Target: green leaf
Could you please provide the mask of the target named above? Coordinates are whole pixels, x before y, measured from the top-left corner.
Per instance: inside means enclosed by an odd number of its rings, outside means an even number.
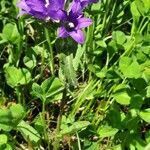
[[[101,138],[110,137],[115,135],[118,131],[118,129],[110,127],[111,126],[102,126],[104,127],[100,127],[98,131],[98,133],[100,137]]]
[[[128,93],[129,89],[126,85],[122,84],[121,84],[117,86],[114,91],[113,96],[114,98],[119,104],[124,105],[129,105],[131,100],[131,98]]]
[[[78,122],[74,122],[72,125],[67,127],[67,125],[65,129],[64,127],[60,132],[59,136],[67,135],[68,134],[72,134],[76,133],[76,132],[81,130],[82,129],[86,128],[90,123],[91,122],[85,121],[76,121]]]
[[[132,60],[132,58],[127,57],[123,57],[120,59],[119,66],[119,67],[124,76],[128,78],[134,78],[136,79],[141,77],[143,72],[141,71],[143,71],[141,67],[136,60]]]
[[[12,121],[14,124],[18,124],[23,117],[24,117],[25,113],[24,108],[19,104],[15,104],[11,106],[10,109],[12,117]]]
[[[87,150],[100,150],[100,144],[97,142],[92,142],[88,140],[85,139],[84,142],[84,149]]]
[[[27,142],[31,141],[33,144],[37,144],[40,140],[41,138],[39,134],[34,128],[24,121],[21,121],[17,126],[17,130],[21,132],[22,135]]]
[[[6,135],[4,134],[0,134],[0,145],[7,144],[8,139]]]
[[[144,79],[142,78],[137,78],[139,79],[134,79],[132,80],[132,84],[136,90],[140,93],[146,92],[145,91],[145,87],[146,89],[147,85]]]
[[[100,5],[97,3],[98,4],[93,4],[91,8],[91,11],[98,11],[99,13],[100,9]]]
[[[25,114],[24,108],[19,104],[12,104],[14,105],[10,106],[10,108],[6,108],[2,109],[1,107],[0,112],[0,129],[2,129],[6,131],[9,131],[17,126],[17,125],[23,118]]]
[[[46,99],[45,94],[43,90],[40,85],[36,84],[38,83],[33,83],[32,88],[32,90],[31,94],[38,98],[39,98],[44,102]]]
[[[11,146],[11,144],[2,144],[4,145],[0,145],[0,150],[13,150]]]
[[[137,18],[140,17],[140,13],[139,12],[136,4],[134,0],[131,4],[131,12],[133,17],[136,16]]]
[[[146,96],[150,98],[150,86],[148,86],[147,89],[147,95]]]
[[[74,70],[73,63],[73,55],[71,54],[69,55],[61,54],[61,59],[60,57],[61,63],[61,70],[60,70],[65,79],[68,84],[68,85],[72,87],[72,86],[75,87],[77,86],[77,82],[75,68]]]
[[[79,45],[77,50],[76,53],[75,58],[73,60],[73,66],[75,70],[76,72],[77,70],[79,65],[82,57],[84,53],[85,49],[84,47],[83,49],[81,45]]]
[[[46,91],[45,89],[46,97],[47,98],[54,97],[59,94],[62,93],[62,92],[64,88],[62,85],[62,84],[58,78],[54,78],[51,84],[51,85],[46,87],[47,89]],[[44,90],[43,85],[43,84],[41,86]],[[49,80],[51,80],[50,78]]]
[[[23,60],[25,65],[29,68],[32,69],[36,66],[36,59],[34,55],[30,56],[25,56]]]
[[[150,131],[149,128],[145,134],[145,139],[148,144],[149,142],[150,143],[150,135]],[[149,145],[150,148],[150,144]]]
[[[133,94],[132,98],[131,99],[131,108],[133,108],[139,110],[140,109],[142,105],[144,100],[143,101],[143,97],[139,94]]]
[[[23,68],[19,68],[19,69],[15,67],[11,66],[9,68],[9,66],[5,68],[5,76],[7,80],[7,82],[11,87],[15,87],[20,85],[24,85],[30,82],[31,78],[31,74],[30,73],[27,69]]]
[[[147,109],[146,109],[140,112],[140,114],[139,114],[142,119],[147,122],[150,123],[150,108],[149,108]]]
[[[100,40],[96,42],[97,45],[103,48],[106,48],[107,46],[104,40]]]
[[[33,83],[32,88],[32,92],[31,92],[34,96],[39,98],[44,102],[48,103],[49,102],[53,102],[51,101],[57,100],[62,98],[62,92],[64,88],[62,84],[58,78],[52,77],[50,78],[49,78],[42,82],[41,86],[35,83]]]
[[[113,38],[116,42],[117,44],[121,45],[125,43],[126,41],[126,37],[124,33],[120,31],[115,31],[115,33],[114,31],[112,35],[113,37]]]
[[[145,146],[144,150],[149,150],[150,148],[150,143],[149,143]]]
[[[150,1],[148,0],[135,0],[135,3],[139,12],[142,13],[140,14],[144,16],[148,15],[149,11],[150,13]]]
[[[130,32],[137,32],[138,29],[138,25],[140,18],[141,15],[140,12],[139,12],[137,7],[135,1],[133,1],[130,6],[131,6],[131,11],[133,19],[132,31]]]
[[[2,35],[1,35],[3,39],[13,43],[14,44],[16,44],[20,41],[21,37],[18,31],[17,26],[16,24],[9,23],[5,25],[2,32]]]
[[[44,127],[44,125],[45,123],[43,119],[42,113],[38,113],[40,114],[35,118],[34,122],[34,126],[37,131],[42,134],[43,134],[44,130],[45,125]]]
[[[45,58],[48,58],[48,53],[45,51],[43,47],[37,45],[31,49],[33,50],[32,53],[32,54],[37,55],[39,55]],[[29,53],[27,54],[31,57]]]
[[[143,73],[143,75],[142,76],[147,83],[150,83],[150,65],[149,67],[145,67]]]
[[[135,3],[138,10],[141,14],[142,15],[144,15],[144,11],[145,11],[143,0],[135,0]]]

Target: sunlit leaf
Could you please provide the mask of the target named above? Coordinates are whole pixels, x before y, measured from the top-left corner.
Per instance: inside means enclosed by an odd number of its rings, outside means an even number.
[[[21,132],[22,136],[24,137],[26,141],[30,141],[34,143],[32,144],[37,144],[40,140],[41,138],[39,134],[34,128],[24,121],[21,121],[17,126],[17,130]]]

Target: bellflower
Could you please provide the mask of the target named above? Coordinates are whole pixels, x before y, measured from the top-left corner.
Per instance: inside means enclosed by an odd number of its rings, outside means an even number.
[[[92,23],[91,19],[85,18],[81,16],[77,17],[76,17],[69,15],[67,16],[66,14],[65,19],[64,17],[62,21],[61,19],[61,26],[58,30],[58,36],[64,38],[69,37],[67,36],[71,36],[76,42],[83,44],[81,43],[84,43],[84,35],[82,30],[80,29],[87,27],[92,24]]]
[[[49,1],[41,0],[21,0],[21,1],[17,3],[17,5],[20,9],[21,7],[21,11],[19,15],[28,14],[33,16],[39,19],[46,19],[47,15],[47,6],[49,5]]]
[[[64,11],[65,1],[66,0],[49,0],[49,6],[46,8],[48,8],[47,12],[48,10],[48,16],[53,20],[59,20],[60,16],[63,15],[62,12],[63,9]]]
[[[92,3],[95,3],[99,1],[97,0],[74,0],[71,5],[73,5],[70,7],[77,7],[74,5],[78,5],[77,10],[78,8],[78,13],[82,13],[82,10],[87,6]],[[79,5],[80,3],[80,7]]]
[[[70,8],[68,12],[64,9],[65,4],[65,0],[20,0],[20,2],[18,2],[18,7],[20,7],[22,11],[21,10],[20,15],[24,14],[28,14],[33,16],[39,19],[48,20],[50,19],[55,22],[60,23],[60,26],[58,30],[58,36],[62,38],[67,38],[65,37],[71,36],[75,41],[79,43],[83,43],[84,41],[84,35],[82,29],[83,28],[87,27],[92,24],[92,20],[88,18],[83,17],[82,11],[88,4],[93,3],[98,1],[96,0],[73,0],[71,4]]]
[[[82,8],[81,3],[80,1],[74,1],[72,5],[71,6],[70,12],[68,14],[66,11],[62,11],[62,12],[59,18],[60,20],[61,27],[58,30],[58,36],[64,38],[68,37],[69,36],[70,36],[77,42],[81,44],[84,43],[84,34],[82,30],[80,29],[87,27],[92,24],[92,20],[88,18],[84,18],[82,14],[80,12]]]
[[[59,14],[59,10],[62,10],[64,8],[64,4],[65,0],[21,0],[21,1],[17,3],[18,7],[22,9],[21,10],[20,15],[27,14],[28,14],[35,17],[39,19],[43,19],[45,20],[50,19],[50,18],[54,20],[55,19],[57,19],[57,15]]]

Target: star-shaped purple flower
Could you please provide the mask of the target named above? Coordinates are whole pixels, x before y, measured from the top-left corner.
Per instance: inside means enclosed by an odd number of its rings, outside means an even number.
[[[62,38],[66,38],[66,37],[70,36],[77,42],[81,44],[83,44],[85,40],[84,39],[84,34],[82,30],[80,29],[87,27],[92,24],[92,20],[88,18],[84,18],[82,14],[81,13],[82,8],[81,3],[81,2],[77,0],[78,1],[73,1],[73,5],[72,3],[70,11],[68,14],[66,11],[62,11],[60,16],[59,17],[61,26],[58,30],[58,36]]]
[[[66,38],[66,37],[70,36],[77,42],[81,44],[85,43],[84,42],[84,34],[82,30],[80,29],[87,27],[92,24],[92,20],[88,18],[83,18],[85,17],[79,16],[80,17],[73,16],[70,14],[68,15],[66,15],[61,21],[61,26],[58,30],[58,36],[62,38]]]

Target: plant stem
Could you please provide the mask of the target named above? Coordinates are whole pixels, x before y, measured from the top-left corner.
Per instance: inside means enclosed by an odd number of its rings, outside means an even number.
[[[19,63],[22,51],[23,43],[23,39],[22,38],[24,34],[23,22],[22,19],[19,19],[18,24],[18,28],[20,35],[20,39],[18,45],[18,50],[17,54],[18,52],[17,56],[17,60],[15,60],[16,62],[15,66],[18,67],[19,65]]]
[[[52,46],[50,37],[48,29],[46,27],[44,28],[45,32],[46,40],[47,40],[50,52],[50,60],[51,58],[50,62],[50,66],[52,75],[54,75],[54,58]]]
[[[61,121],[62,121],[62,117],[64,106],[66,102],[66,93],[67,95],[66,85],[63,92],[62,102],[61,100],[60,106],[60,110],[59,115],[57,121],[56,134],[54,143],[55,145],[54,146],[54,150],[58,150],[59,148],[60,139],[56,136],[60,133]]]
[[[16,87],[16,92],[18,100],[18,103],[21,104],[21,95],[20,88],[18,87]]]
[[[141,35],[143,31],[147,25],[148,25],[149,21],[146,21],[140,31]]]
[[[146,18],[144,17],[143,17],[141,22],[140,23],[138,30],[139,33],[140,31],[143,26],[143,24]]]
[[[47,142],[48,148],[48,150],[50,150],[50,143],[48,135],[47,127],[45,119],[45,102],[43,102],[42,105],[42,117],[44,129],[43,128],[44,132],[44,138]]]
[[[81,145],[78,133],[76,132],[77,139],[78,143],[78,150],[81,150]]]
[[[45,69],[44,62],[45,62],[44,51],[42,51],[41,56],[42,60],[41,58],[41,65],[40,76],[38,77],[42,77],[44,69]],[[43,43],[43,45],[44,50],[45,48]]]

